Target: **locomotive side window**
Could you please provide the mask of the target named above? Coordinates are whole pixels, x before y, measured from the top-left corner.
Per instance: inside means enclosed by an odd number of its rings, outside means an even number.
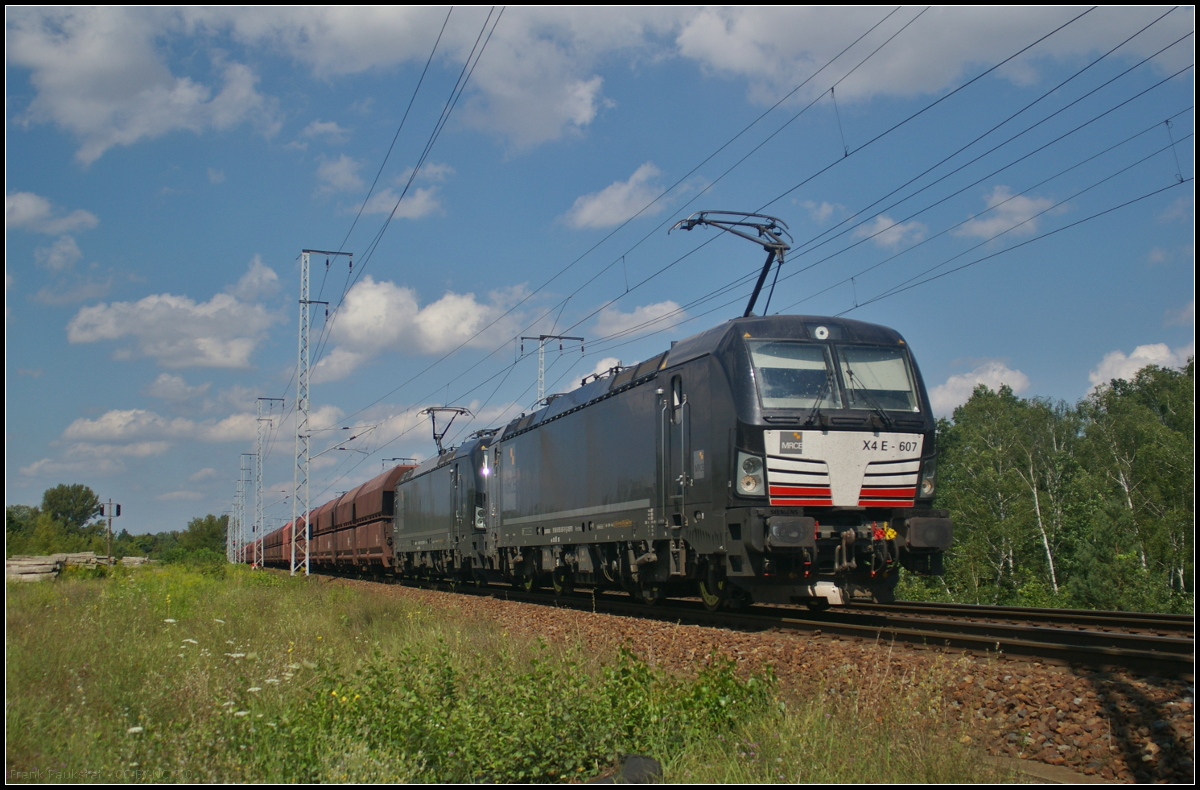
[[[895,348],[841,345],[837,347],[840,360],[840,370],[845,387],[849,408],[873,409],[875,403],[884,410],[919,411],[918,401],[911,371],[903,350]]]
[[[682,417],[682,408],[684,400],[682,384],[682,380],[680,376],[674,376],[671,381],[672,405],[672,410],[671,419],[673,424],[680,424]]]
[[[833,374],[833,367],[829,347],[825,345],[800,343],[792,341],[750,341],[749,346],[757,384],[763,408],[799,408],[810,409],[815,406],[828,409],[841,409],[841,398],[837,381]]]

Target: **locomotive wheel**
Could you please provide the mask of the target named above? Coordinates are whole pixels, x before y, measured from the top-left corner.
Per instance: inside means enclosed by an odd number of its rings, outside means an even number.
[[[532,593],[539,589],[539,580],[536,573],[528,573],[517,578],[517,586],[523,591]]]
[[[566,568],[556,568],[551,575],[551,582],[555,595],[559,597],[569,596],[574,591],[574,577],[572,572]]]
[[[710,612],[716,612],[723,608],[729,597],[732,585],[724,578],[717,578],[715,574],[710,574],[705,578],[699,581],[699,593],[705,608]]]

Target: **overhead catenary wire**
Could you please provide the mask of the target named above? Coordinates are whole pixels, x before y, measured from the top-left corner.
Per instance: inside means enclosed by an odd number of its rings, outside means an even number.
[[[423,149],[390,213],[367,246],[357,272],[346,284],[336,306],[332,311],[317,345],[316,359],[313,364],[319,364],[330,335],[349,292],[358,281],[373,257],[385,233],[420,172],[455,108],[502,17],[505,8],[501,8],[489,32],[488,25],[495,10],[493,6],[483,24],[475,43],[464,62],[462,70]]]
[[[507,373],[510,373],[512,369],[511,367],[506,367],[504,374],[507,375]],[[630,290],[636,289],[637,286],[636,285]],[[562,311],[560,308],[559,312],[561,313]],[[442,385],[439,385],[439,390],[441,386]],[[377,404],[380,401],[376,401]],[[592,356],[590,353],[589,356]],[[594,314],[595,313],[591,314],[594,315]],[[386,397],[386,396],[387,395],[383,396]],[[383,398],[379,399],[382,400],[382,399]],[[943,99],[945,98],[944,96]],[[874,138],[877,139],[879,138]],[[568,330],[563,330],[566,331]],[[375,404],[370,404],[373,405]],[[1076,18],[1078,18],[1077,16]],[[941,101],[940,99],[939,101]],[[927,107],[926,109],[928,109]],[[865,302],[864,304],[866,304]],[[598,351],[597,353],[599,353]]]
[[[468,338],[423,369],[361,409],[368,409],[426,373],[456,353],[546,288],[564,274],[693,175],[701,167],[756,125],[791,97],[899,10],[898,6],[890,12],[779,100],[674,183],[665,189],[632,216],[624,221],[507,310]],[[656,232],[657,228],[629,249],[634,249]]]
[[[956,94],[968,86],[976,82],[984,76],[994,71],[1015,58],[1028,51],[1033,47],[1057,33],[1085,16],[1095,8],[1093,7],[1092,9],[1088,9],[1079,14],[1078,14],[1071,19],[1059,25],[1049,32],[1039,37],[1029,44],[1023,47],[1015,53],[1006,58],[990,68],[970,79],[945,95],[926,105],[888,129],[878,134],[867,142],[855,149],[854,153],[861,150],[871,144],[875,142],[901,127],[909,121],[927,111],[934,106],[944,101],[950,97]],[[472,337],[458,346],[450,352],[444,355],[436,361],[405,381],[398,385],[394,388],[363,408],[361,411],[371,407],[382,401],[382,400],[405,386],[409,383],[422,375],[455,352],[459,350],[475,338]],[[629,290],[632,291],[650,281],[660,274],[701,248],[707,244],[707,241],[702,243],[689,252],[673,261],[639,283],[632,286]],[[581,320],[572,325],[572,328],[576,327],[581,323],[596,315],[605,306],[612,303],[610,300],[607,304],[591,312]],[[464,372],[455,377],[452,381],[465,375],[475,368],[493,354],[489,354],[482,360],[481,360]],[[562,274],[565,268],[569,268],[576,262],[584,257],[580,255],[580,258],[570,264],[545,283],[547,284]],[[813,176],[811,176],[802,183],[805,183],[813,177],[830,168],[826,167]],[[494,322],[483,329],[476,336],[492,326],[496,322]],[[797,187],[794,187],[786,193],[784,195],[788,194],[798,188],[799,184]],[[753,150],[757,151],[761,147],[763,143],[761,143]],[[844,157],[833,164],[843,161],[848,157]],[[845,79],[851,72],[849,72],[840,79]],[[610,233],[603,241],[612,236],[614,234]],[[647,234],[647,237],[643,237],[642,241],[644,241],[651,234]],[[593,248],[589,248],[588,252],[589,252],[596,247],[594,245]],[[435,389],[442,389],[441,384]],[[857,65],[861,66],[865,59]],[[914,16],[914,20],[909,20],[909,24],[916,19]],[[738,163],[745,160],[744,156]],[[776,198],[776,200],[780,199],[784,196],[782,194],[780,198]],[[625,222],[621,227],[628,223],[628,221]],[[798,116],[793,116],[792,120],[799,116]],[[894,35],[890,38],[894,38],[895,34]],[[874,51],[877,52],[878,48]],[[774,133],[777,134],[778,130]],[[638,245],[634,245],[635,248]],[[614,260],[620,260],[618,258]],[[871,53],[873,56],[874,52]]]
[[[984,72],[984,74],[988,73],[992,71],[1010,60],[1020,54],[1029,50],[1031,47],[1044,40],[1051,35],[1052,35],[1078,19],[1085,15],[1089,11],[1085,11],[1067,22],[1059,26],[1050,32],[1040,37],[1031,44],[1024,47],[1016,53],[990,69]],[[977,76],[963,85],[953,91],[937,100],[929,105],[928,105],[912,115],[907,119],[892,127],[891,126],[891,131],[897,128],[907,121],[923,112],[927,110],[932,106],[945,100],[947,97],[956,93],[964,87],[978,80],[982,75],[977,75]],[[403,382],[401,385],[391,391],[380,398],[370,405],[373,405],[381,400],[388,395],[397,390],[409,382]],[[599,311],[594,311],[587,316],[583,320],[595,315]],[[880,135],[877,135],[871,142],[880,138],[882,134],[886,134],[888,132],[885,132]],[[634,285],[629,289],[632,290],[636,289],[638,285]],[[432,366],[428,366],[422,373],[426,372]],[[461,344],[458,348],[462,348]],[[644,279],[643,283],[647,281]],[[574,325],[577,326],[579,322]],[[653,278],[647,278],[648,280]],[[369,407],[363,407],[368,409]],[[458,350],[457,348],[454,350]],[[408,380],[411,381],[412,379]],[[440,390],[440,384],[439,387]]]

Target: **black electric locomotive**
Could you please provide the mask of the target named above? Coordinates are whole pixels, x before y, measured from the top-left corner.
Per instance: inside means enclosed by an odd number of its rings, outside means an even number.
[[[670,595],[699,595],[713,610],[729,602],[804,602],[814,606],[892,599],[899,566],[921,573],[940,573],[942,554],[951,542],[949,513],[932,508],[935,485],[935,426],[924,384],[904,339],[892,329],[853,320],[805,316],[750,317],[735,319],[672,345],[670,350],[634,366],[612,369],[497,430],[485,432],[406,473],[396,486],[392,547],[396,571],[515,583],[530,589],[546,584],[563,593],[577,585],[625,589],[648,604]]]

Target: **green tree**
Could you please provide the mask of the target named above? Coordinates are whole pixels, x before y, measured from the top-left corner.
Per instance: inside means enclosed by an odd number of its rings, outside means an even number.
[[[99,525],[87,523],[101,513],[101,503],[95,493],[87,486],[80,484],[69,485],[61,484],[44,492],[41,511],[62,524],[67,534],[93,534],[99,532]]]
[[[948,556],[945,591],[960,601],[1033,605],[1073,605],[1141,611],[1191,611],[1194,594],[1194,361],[1183,370],[1147,367],[1129,381],[1115,380],[1073,407],[1037,399],[1021,399],[1005,386],[995,392],[981,385],[949,421],[939,421],[939,505],[949,509],[955,524],[955,545]]]
[[[1079,595],[1094,605],[1134,608],[1128,602],[1139,601],[1139,607],[1189,609],[1194,591],[1194,358],[1182,371],[1152,366],[1142,369],[1131,381],[1115,380],[1099,388],[1082,406],[1088,415],[1082,450],[1099,505],[1081,556],[1085,570],[1075,584]]]
[[[179,544],[185,551],[194,552],[205,549],[217,552],[223,556],[226,548],[226,533],[229,518],[225,515],[219,516],[209,514],[204,517],[192,519],[189,523],[187,529],[179,535]]]
[[[1018,556],[1030,527],[1029,513],[1024,501],[1026,493],[1021,474],[1023,461],[1020,438],[1020,413],[1023,402],[1005,385],[995,392],[980,384],[966,404],[955,410],[952,423],[942,422],[939,438],[939,505],[950,508],[957,532],[947,583],[961,590],[970,601],[994,603],[1014,596],[1017,584]]]

